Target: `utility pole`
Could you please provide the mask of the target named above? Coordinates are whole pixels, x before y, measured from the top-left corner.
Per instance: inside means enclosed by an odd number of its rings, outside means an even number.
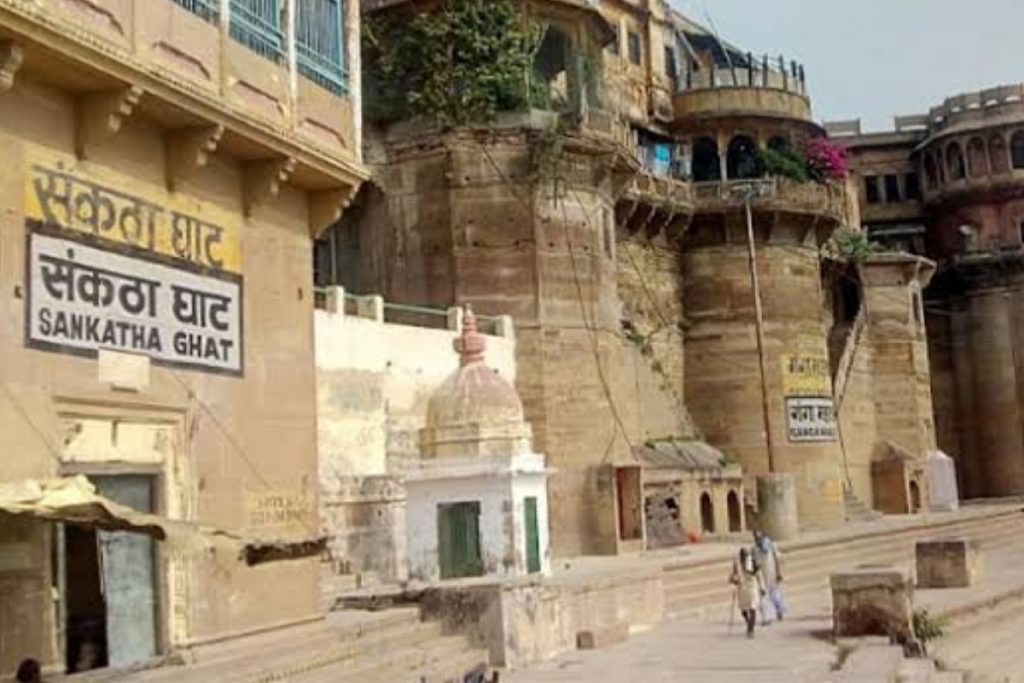
[[[761,398],[763,425],[765,433],[769,473],[775,473],[775,459],[774,444],[772,435],[766,371],[765,367],[764,348],[763,309],[757,267],[757,261],[751,203],[754,198],[762,195],[764,188],[762,183],[756,181],[734,185],[733,190],[744,202],[747,231],[750,276],[754,306],[757,349],[761,388]]]

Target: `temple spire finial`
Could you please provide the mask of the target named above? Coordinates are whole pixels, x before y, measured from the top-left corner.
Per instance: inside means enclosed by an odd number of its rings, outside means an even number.
[[[484,353],[486,349],[486,338],[479,333],[476,317],[470,305],[466,304],[463,308],[462,330],[460,336],[454,340],[453,347],[460,357],[460,365],[464,366],[472,363],[484,361]]]

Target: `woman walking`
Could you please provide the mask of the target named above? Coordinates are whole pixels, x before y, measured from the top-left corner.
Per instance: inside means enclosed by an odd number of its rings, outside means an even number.
[[[736,596],[740,611],[746,623],[748,638],[754,638],[754,630],[757,618],[757,608],[765,592],[760,568],[749,549],[743,547],[734,561],[729,581],[736,586]]]

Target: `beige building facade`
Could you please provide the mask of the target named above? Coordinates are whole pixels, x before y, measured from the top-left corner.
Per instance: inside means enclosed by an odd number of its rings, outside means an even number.
[[[122,1],[105,3],[0,1],[0,137],[5,161],[0,178],[0,294],[6,322],[0,329],[0,486],[85,474],[101,495],[141,511],[229,532],[257,543],[309,541],[317,536],[316,400],[313,343],[312,239],[342,212],[363,179],[358,100],[358,3],[278,2],[259,32],[237,2]],[[20,659],[33,657],[55,672],[136,665],[206,642],[315,618],[318,611],[318,563],[311,556],[255,565],[238,557],[184,552],[144,536],[0,514],[0,678],[12,674]],[[312,39],[314,24],[322,25],[335,40]]]

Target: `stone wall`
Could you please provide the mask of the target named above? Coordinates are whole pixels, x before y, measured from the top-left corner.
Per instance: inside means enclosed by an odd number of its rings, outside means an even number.
[[[535,447],[557,472],[549,482],[553,552],[557,557],[617,550],[611,492],[599,486],[598,465],[633,461],[628,442],[685,433],[688,421],[680,408],[681,355],[669,336],[656,340],[656,357],[645,356],[622,332],[623,305],[619,292],[621,265],[616,256],[612,182],[616,167],[600,141],[549,135],[527,121],[504,120],[483,135],[469,131],[444,133],[410,123],[397,125],[375,143],[382,193],[368,192],[338,230],[360,236],[347,241],[362,267],[344,283],[351,291],[378,292],[397,302],[446,306],[471,302],[478,313],[512,315],[516,328],[516,384],[535,435]],[[627,293],[622,297],[640,305],[641,297]]]

